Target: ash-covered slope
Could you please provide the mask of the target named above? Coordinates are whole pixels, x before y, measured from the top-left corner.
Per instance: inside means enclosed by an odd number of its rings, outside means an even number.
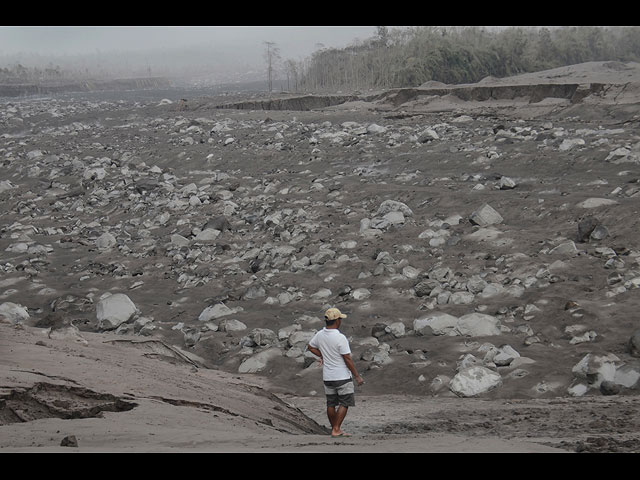
[[[415,88],[395,88],[379,92],[357,93],[350,95],[311,95],[275,94],[274,98],[218,104],[217,108],[259,110],[284,110],[303,111],[341,106],[345,108],[367,107],[376,110],[409,113],[492,110],[501,109],[503,114],[515,110],[514,114],[540,117],[577,104],[583,104],[603,106],[637,104],[640,93],[640,64],[633,62],[590,62],[538,72],[530,73],[504,78],[488,77],[475,84],[448,85],[432,81]]]
[[[365,380],[363,392],[448,396],[535,397],[637,393],[639,368],[634,346],[640,280],[637,205],[640,156],[637,102],[598,104],[594,92],[573,105],[566,97],[531,114],[529,100],[463,101],[451,95],[439,97],[446,109],[437,112],[399,104],[406,112],[377,101],[359,101],[310,111],[219,109],[217,100],[199,98],[146,102],[36,98],[4,103],[1,117],[3,158],[0,303],[5,320],[70,336],[102,332],[158,339],[195,356],[196,364],[241,375],[260,375],[277,391],[317,396],[321,387],[319,368],[304,348],[312,333],[323,326],[322,312],[335,305],[350,316],[344,327]],[[467,380],[482,377],[480,391]],[[620,68],[621,82],[625,86],[627,70]]]
[[[84,333],[82,341],[42,329],[2,323],[0,327],[0,428],[0,450],[39,448],[62,450],[61,446],[78,446],[83,451],[155,451],[189,449],[211,451],[230,448],[243,442],[282,435],[325,434],[325,429],[300,412],[266,391],[249,377],[240,378],[217,371],[198,368],[174,347],[170,347],[157,340],[134,338],[120,335]],[[32,425],[38,425],[37,432],[31,433]],[[78,444],[68,444],[70,438]]]

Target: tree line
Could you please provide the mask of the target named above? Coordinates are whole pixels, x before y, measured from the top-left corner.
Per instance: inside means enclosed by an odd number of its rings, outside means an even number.
[[[0,67],[0,83],[30,83],[35,82],[59,80],[63,78],[64,74],[60,66],[51,64],[43,68],[37,67],[26,67],[19,63],[13,64],[15,65],[4,67]]]
[[[483,27],[421,27],[397,28],[377,27],[375,35],[366,40],[354,43],[344,48],[321,48],[302,61],[287,60],[283,65],[290,90],[319,91],[353,90],[418,86],[429,81],[451,84],[474,83],[488,76],[503,77],[544,70],[591,61],[640,61],[640,27],[514,27],[495,29]]]

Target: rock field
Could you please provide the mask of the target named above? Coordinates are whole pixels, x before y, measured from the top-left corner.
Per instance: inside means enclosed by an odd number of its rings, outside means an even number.
[[[321,400],[320,367],[304,345],[323,324],[323,310],[334,305],[348,315],[341,329],[350,340],[355,361],[366,382],[359,394],[494,400],[637,396],[640,388],[640,246],[638,239],[640,200],[640,78],[636,64],[588,64],[583,70],[526,77],[514,98],[460,99],[452,90],[421,88],[419,95],[385,92],[314,110],[270,110],[226,108],[231,98],[195,96],[183,100],[146,94],[138,100],[91,94],[5,99],[0,110],[0,200],[0,318],[9,325],[40,329],[50,338],[87,345],[86,335],[103,334],[134,344],[143,339],[158,339],[199,368],[260,378],[274,394]],[[526,98],[526,87],[558,77],[577,86],[567,98]],[[589,89],[591,71],[603,87]]]

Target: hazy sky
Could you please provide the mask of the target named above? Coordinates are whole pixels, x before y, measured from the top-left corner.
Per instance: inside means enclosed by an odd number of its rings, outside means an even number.
[[[321,43],[328,47],[344,47],[357,38],[364,39],[373,36],[376,27],[365,26],[166,26],[0,26],[0,55],[20,53],[36,53],[44,55],[69,55],[119,51],[136,51],[206,45],[231,48],[235,46],[244,49],[253,45],[262,53],[263,41],[272,41],[278,44],[283,58],[295,58],[307,56],[317,49],[317,44]]]

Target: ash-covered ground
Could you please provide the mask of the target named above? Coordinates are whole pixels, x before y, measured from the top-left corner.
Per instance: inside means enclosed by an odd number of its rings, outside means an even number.
[[[40,336],[38,348],[86,357],[98,341],[156,360],[157,368],[184,368],[184,375],[215,375],[261,385],[256,403],[274,393],[294,408],[314,419],[293,421],[305,435],[325,424],[320,368],[304,347],[314,332],[323,327],[323,310],[334,305],[348,315],[341,328],[350,340],[355,361],[366,382],[358,391],[360,401],[344,423],[356,434],[352,449],[454,451],[456,443],[430,444],[436,433],[494,442],[467,444],[470,451],[507,449],[501,440],[518,438],[569,451],[638,451],[638,317],[640,274],[638,237],[640,82],[637,64],[591,63],[512,79],[491,79],[465,86],[426,85],[420,88],[355,94],[351,97],[275,95],[270,99],[143,92],[4,99],[0,116],[2,228],[0,232],[0,305],[6,334]],[[8,339],[3,344],[4,423],[1,448],[30,448],[23,434],[35,420],[25,414],[20,423],[7,412],[30,382],[15,375],[29,368],[89,386],[54,363],[26,364]],[[128,373],[137,363],[123,355],[121,363],[90,362],[98,373],[105,364]],[[190,399],[202,414],[233,410],[229,405],[216,409]],[[261,417],[260,424],[290,434],[278,423]],[[297,438],[295,447],[283,439],[284,448],[303,449],[306,442]],[[223,448],[245,450],[264,446],[228,444]],[[135,408],[108,415],[121,418],[135,414]],[[109,394],[123,394],[114,380]],[[161,448],[189,448],[187,443],[166,445]],[[103,391],[98,378],[90,388]]]

